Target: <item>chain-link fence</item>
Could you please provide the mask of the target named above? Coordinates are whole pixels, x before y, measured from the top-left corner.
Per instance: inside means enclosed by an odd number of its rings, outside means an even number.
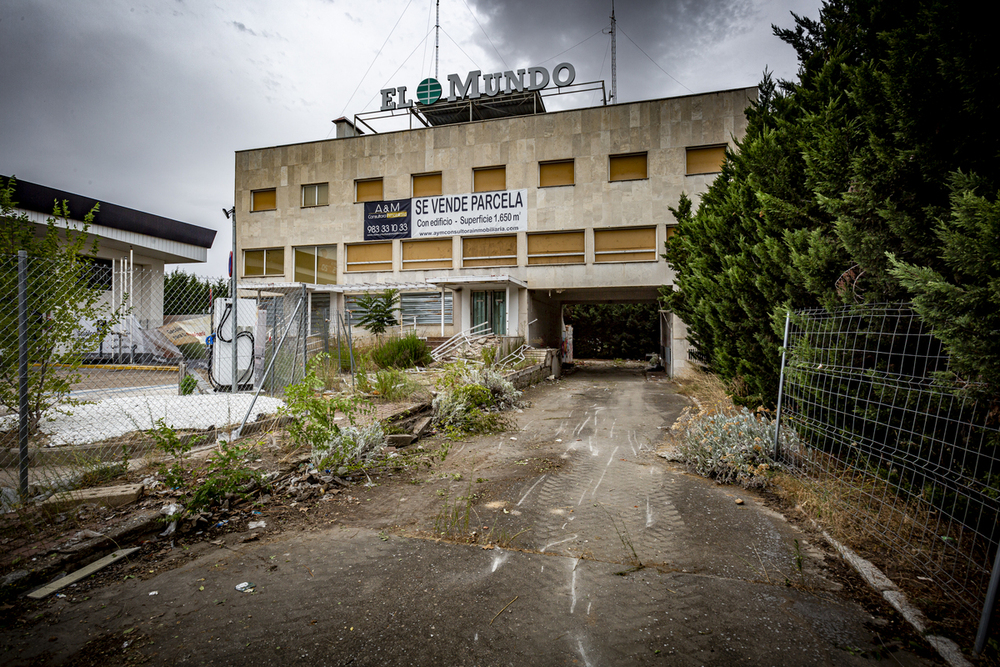
[[[844,518],[859,532],[873,538],[922,576],[933,580],[960,608],[988,619],[993,607],[988,595],[1000,536],[1000,432],[996,397],[950,373],[948,357],[940,342],[908,306],[850,307],[830,313],[824,310],[797,311],[789,316],[780,410],[785,427],[793,427],[803,446],[781,454],[786,462],[801,473],[828,481]]]
[[[321,297],[311,309],[304,288],[273,292],[241,289],[234,311],[225,279],[202,279],[179,273],[167,274],[121,260],[0,256],[0,500],[6,508],[22,498],[41,498],[57,490],[79,486],[86,478],[112,472],[131,461],[156,453],[156,439],[148,432],[162,424],[183,435],[194,434],[228,440],[235,428],[277,414],[285,386],[303,378],[307,359],[324,350],[350,370],[350,330],[339,313],[323,310]]]

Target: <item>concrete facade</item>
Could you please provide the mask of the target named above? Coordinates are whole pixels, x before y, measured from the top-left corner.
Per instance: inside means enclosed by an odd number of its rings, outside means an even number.
[[[735,90],[368,135],[236,152],[235,198],[240,279],[245,282],[294,282],[294,247],[336,245],[337,283],[345,294],[362,286],[426,283],[429,289],[450,289],[455,293],[453,322],[444,328],[447,335],[469,325],[473,290],[504,290],[507,306],[506,334],[523,336],[531,343],[558,348],[561,331],[561,306],[568,303],[655,301],[659,287],[673,282],[673,272],[660,255],[670,227],[677,223],[667,208],[676,205],[683,192],[698,200],[717,173],[688,174],[688,150],[732,144],[746,132],[745,108],[756,98],[756,87]],[[392,240],[392,271],[346,272],[345,245],[363,242],[364,205],[355,201],[355,182],[381,177],[384,201],[412,197],[412,175],[441,172],[441,195],[472,193],[474,168],[506,166],[506,190],[527,189],[527,230],[517,232],[517,266],[463,268],[462,236],[452,236],[451,268],[403,270],[401,240]],[[595,249],[595,231],[627,228],[655,228],[655,260],[647,252],[640,261],[600,261]],[[534,232],[583,231],[583,263],[529,264],[527,238]],[[245,276],[244,252],[260,249],[283,253],[283,274],[254,277]],[[610,155],[646,154],[646,178],[611,181],[609,165]],[[539,187],[540,162],[573,159],[573,185]],[[676,372],[688,356],[685,327],[675,316],[670,327],[672,370]],[[302,207],[302,185],[328,183],[328,205]],[[252,192],[275,188],[275,209],[252,212]],[[424,333],[438,335],[437,327],[429,326]]]

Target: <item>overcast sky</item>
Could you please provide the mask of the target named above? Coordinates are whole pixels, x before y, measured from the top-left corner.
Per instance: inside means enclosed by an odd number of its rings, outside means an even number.
[[[285,0],[281,2],[215,0],[3,0],[0,13],[0,173],[221,231],[205,265],[191,265],[187,270],[204,275],[223,275],[230,246],[229,225],[221,210],[233,204],[235,150],[328,138],[334,118],[379,108],[381,87],[407,85],[412,92],[422,77],[434,75],[434,0]],[[792,26],[791,12],[816,18],[820,0],[619,0],[616,4],[618,93],[621,102],[756,85],[766,66],[782,79],[795,77],[795,52],[772,35],[771,25]],[[440,0],[440,78],[477,69],[486,72],[569,61],[577,68],[577,82],[605,80],[610,89],[609,0]],[[601,103],[593,95],[576,97],[573,107]]]

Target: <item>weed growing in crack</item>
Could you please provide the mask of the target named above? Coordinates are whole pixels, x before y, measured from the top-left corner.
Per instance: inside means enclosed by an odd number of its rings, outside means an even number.
[[[632,569],[621,574],[642,570],[644,566],[638,556],[631,537],[624,520],[618,517],[617,521],[604,505],[598,504],[604,511],[611,521],[625,551],[627,560],[633,565]]]

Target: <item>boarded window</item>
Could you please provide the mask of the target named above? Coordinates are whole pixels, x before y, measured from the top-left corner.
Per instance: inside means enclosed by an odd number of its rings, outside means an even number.
[[[546,162],[539,163],[539,187],[548,187],[570,185],[575,184],[574,163],[573,159],[560,161]]]
[[[440,196],[442,193],[442,175],[439,171],[438,173],[417,175],[413,175],[412,180],[412,197],[421,197]]]
[[[610,156],[610,181],[620,181],[644,179],[648,178],[647,165],[647,153],[635,153],[637,154],[617,155]]]
[[[366,244],[352,244],[346,246],[346,272],[379,271],[392,271],[392,241]]]
[[[623,228],[594,230],[595,262],[619,262],[648,261],[657,259],[656,246],[656,228]]]
[[[481,192],[506,190],[506,170],[505,166],[476,169],[474,171],[474,192]]]
[[[527,252],[529,265],[554,264],[584,264],[584,231],[574,232],[546,233],[527,234]]]
[[[404,325],[412,325],[415,317],[417,325],[441,325],[442,296],[440,292],[418,292],[416,293],[403,293],[400,298],[401,318]],[[449,291],[444,294],[444,324],[453,324],[453,294]]]
[[[336,284],[337,272],[336,245],[318,246],[298,247],[294,249],[295,282],[304,282],[316,284]]]
[[[668,240],[673,237],[676,232],[676,226],[667,226],[666,229],[666,240]]]
[[[705,174],[716,173],[720,172],[725,155],[725,145],[704,147],[688,148],[686,152],[686,171],[687,175]]]
[[[255,276],[280,276],[284,274],[284,248],[279,248],[248,250],[244,251],[244,276],[250,277]]]
[[[251,194],[251,211],[255,211],[276,210],[276,189],[272,189],[253,191]]]
[[[383,200],[383,183],[381,178],[374,179],[360,180],[356,181],[356,202],[380,201]]]
[[[302,200],[301,207],[324,206],[328,205],[328,183],[322,183],[318,184],[302,185]]]
[[[517,266],[517,235],[504,235],[506,236],[470,237],[463,237],[462,246],[463,268],[493,266]]]
[[[437,239],[402,241],[401,245],[402,253],[402,269],[406,270],[419,269],[452,268],[452,240],[449,238]]]

